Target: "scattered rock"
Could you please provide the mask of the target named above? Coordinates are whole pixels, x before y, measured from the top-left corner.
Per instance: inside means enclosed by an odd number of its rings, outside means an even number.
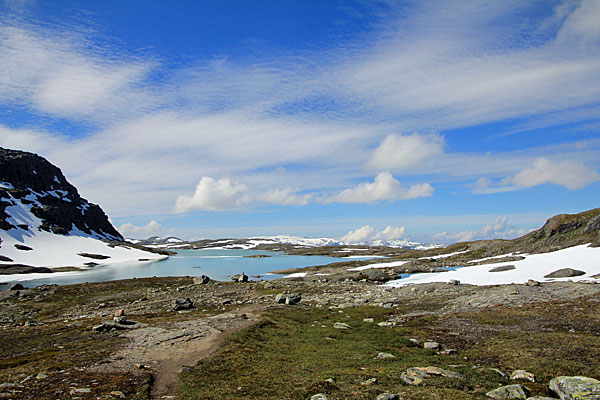
[[[541,283],[537,281],[530,279],[524,285],[532,287],[541,286]]]
[[[377,324],[378,326],[385,327],[393,327],[397,325],[397,323],[393,321],[384,321],[386,322],[381,322]]]
[[[389,353],[381,352],[377,354],[376,359],[391,359],[396,358],[395,356]]]
[[[231,277],[232,281],[237,282],[247,282],[249,278],[248,277],[243,271],[241,274],[238,274],[234,275]]]
[[[120,398],[125,398],[125,396],[123,392],[119,391],[113,391],[109,393],[112,396]]]
[[[527,399],[529,394],[529,390],[525,387],[519,384],[509,385],[500,387],[496,389],[489,391],[485,395],[494,399],[502,400],[509,399]]]
[[[333,327],[336,329],[349,329],[351,328],[348,324],[339,322],[336,322]]]
[[[448,283],[450,285],[459,285],[460,283],[460,281],[459,280],[451,279],[453,280],[449,280]]]
[[[374,322],[374,318],[365,318],[364,317],[363,322],[372,323]]]
[[[335,384],[336,382],[336,378],[334,377],[330,377],[325,379],[324,378],[324,382],[331,383],[331,384]]]
[[[544,276],[544,278],[559,278],[574,277],[584,275],[587,273],[585,272],[580,270],[576,270],[571,268],[562,268]]]
[[[399,400],[400,398],[397,394],[385,393],[381,394],[376,397],[376,400]]]
[[[14,285],[8,290],[14,290],[12,291],[19,290],[24,290],[25,288],[22,284],[18,283]]]
[[[413,367],[408,369],[402,373],[400,378],[406,383],[410,385],[420,385],[424,383],[424,380],[429,378],[433,375],[446,377],[454,379],[459,379],[464,380],[464,377],[460,374],[456,372],[442,369],[438,367],[428,366],[430,367]]]
[[[328,400],[328,398],[325,394],[319,393],[320,394],[316,394],[312,396],[311,396],[310,400]]]
[[[492,268],[488,271],[490,272],[502,272],[516,269],[517,268],[513,265],[504,265],[506,266],[501,266]]]
[[[420,346],[422,342],[417,339],[412,338],[408,340],[413,344],[417,346]]]
[[[301,294],[297,293],[281,293],[277,295],[275,299],[276,303],[280,304],[293,305],[299,303],[301,300]]]
[[[560,398],[562,400],[596,400],[600,399],[600,381],[595,379],[581,376],[561,376],[551,380],[549,384],[550,389],[556,393]]]
[[[524,370],[516,370],[511,374],[510,379],[515,380],[527,380],[531,382],[536,382],[534,374],[528,372]]]
[[[194,277],[193,279],[193,283],[196,284],[207,284],[212,280],[206,275],[202,275],[199,277]]]
[[[188,298],[179,298],[175,300],[175,304],[173,310],[174,311],[189,310],[194,308],[193,302]]]
[[[440,345],[439,343],[433,341],[429,341],[424,343],[423,346],[426,349],[439,350],[441,346]]]
[[[378,383],[378,379],[374,377],[375,378],[370,378],[362,382],[361,383],[362,386],[370,386]]]

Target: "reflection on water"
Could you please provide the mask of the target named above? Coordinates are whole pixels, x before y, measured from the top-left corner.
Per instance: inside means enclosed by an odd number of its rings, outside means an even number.
[[[61,285],[78,283],[107,281],[134,278],[172,276],[193,276],[206,275],[216,280],[228,280],[231,275],[243,272],[247,275],[252,276],[262,275],[262,279],[272,279],[282,276],[274,275],[264,275],[270,271],[282,269],[320,265],[343,261],[338,258],[323,256],[308,256],[286,255],[274,252],[247,250],[206,250],[181,250],[174,256],[162,261],[121,263],[103,266],[98,266],[88,270],[80,272],[49,274],[44,278],[20,281],[25,286],[31,287],[46,284],[57,284]],[[266,255],[271,257],[249,258],[245,256]],[[3,291],[10,286],[2,286]]]

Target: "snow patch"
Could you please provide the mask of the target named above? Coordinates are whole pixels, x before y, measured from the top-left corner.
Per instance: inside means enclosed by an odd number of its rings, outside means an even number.
[[[395,262],[383,263],[371,264],[359,267],[348,269],[348,271],[361,271],[370,269],[381,268],[387,268],[396,267],[400,266],[409,262],[410,261],[393,261]]]
[[[403,279],[388,282],[385,286],[398,287],[413,284],[440,282],[447,282],[451,280],[458,280],[462,283],[476,285],[521,284],[531,279],[542,282],[559,281],[577,281],[590,280],[593,275],[600,274],[600,248],[589,247],[589,243],[548,253],[526,255],[524,260],[504,262],[466,267],[451,271],[435,273],[423,273],[415,274]],[[570,268],[585,271],[585,275],[575,277],[550,279],[543,277],[561,268]],[[516,269],[500,272],[490,272],[491,269],[512,264]]]

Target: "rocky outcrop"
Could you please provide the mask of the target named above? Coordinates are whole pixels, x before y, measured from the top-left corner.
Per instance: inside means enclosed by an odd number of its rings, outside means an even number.
[[[600,399],[600,381],[591,378],[579,376],[561,376],[551,380],[549,384],[550,389],[554,391],[559,396],[561,400],[596,400]]]
[[[34,228],[57,234],[68,234],[75,229],[89,235],[104,239],[123,240],[122,236],[112,225],[103,211],[98,205],[90,203],[80,196],[76,188],[67,181],[60,169],[36,154],[20,151],[0,148],[0,205],[0,229],[4,230],[17,229],[28,230]],[[41,220],[40,227],[32,227],[22,224],[18,225],[11,223],[7,207],[20,205],[29,209],[34,216]]]

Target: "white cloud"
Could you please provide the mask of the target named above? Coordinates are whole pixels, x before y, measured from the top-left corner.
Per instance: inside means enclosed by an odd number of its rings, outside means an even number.
[[[373,238],[374,239],[388,240],[399,239],[403,237],[405,233],[405,227],[398,227],[388,226],[383,230],[381,231],[376,233]]]
[[[351,189],[347,189],[330,199],[329,201],[344,203],[374,203],[380,201],[392,201],[432,196],[434,190],[432,186],[427,183],[413,185],[407,189],[403,187],[399,181],[394,178],[390,172],[384,171],[377,175],[372,183],[362,183]]]
[[[384,229],[380,231],[377,231],[369,225],[365,225],[353,231],[350,231],[340,239],[346,243],[361,243],[368,242],[372,240],[386,240],[399,239],[405,235],[405,227],[398,227],[388,226]]]
[[[516,227],[509,223],[507,216],[500,216],[491,224],[485,225],[478,229],[474,230],[465,230],[453,233],[443,232],[433,235],[433,241],[448,243],[486,239],[512,239],[528,233],[528,231],[524,229]]]
[[[578,162],[566,161],[553,161],[543,158],[539,158],[534,161],[533,167],[525,169],[519,172],[513,177],[506,180],[502,183],[515,185],[521,187],[527,187],[534,186],[546,183],[550,183],[563,186],[571,190],[580,189],[596,181],[600,180],[600,175],[595,171]]]
[[[308,204],[315,195],[309,194],[298,194],[298,189],[287,188],[283,189],[272,189],[258,196],[258,200],[274,204],[283,205],[303,206]]]
[[[196,187],[195,193],[191,196],[183,195],[177,198],[174,209],[178,213],[182,213],[196,210],[219,211],[238,209],[250,203],[250,197],[246,194],[247,188],[245,185],[235,182],[228,178],[224,178],[217,180],[210,177],[202,177]]]
[[[127,223],[120,226],[118,230],[124,237],[136,239],[145,239],[154,236],[160,236],[168,233],[172,231],[166,228],[159,223],[155,220],[151,220],[147,225],[143,226],[136,226],[131,223]]]
[[[393,134],[387,135],[373,153],[368,162],[368,166],[375,169],[384,170],[397,170],[418,165],[434,156],[440,155],[443,151],[444,139],[439,135],[422,135],[414,133],[410,135],[403,135]]]
[[[585,166],[583,163],[571,161],[554,161],[542,157],[538,158],[533,161],[533,166],[524,168],[512,176],[506,177],[496,182],[484,177],[477,180],[474,186],[474,193],[486,194],[511,191],[543,184],[553,184],[563,186],[570,190],[582,189],[590,184],[600,180],[600,174],[596,171]]]
[[[353,231],[350,231],[340,239],[346,243],[359,243],[367,241],[372,237],[375,231],[371,226],[365,225]]]

